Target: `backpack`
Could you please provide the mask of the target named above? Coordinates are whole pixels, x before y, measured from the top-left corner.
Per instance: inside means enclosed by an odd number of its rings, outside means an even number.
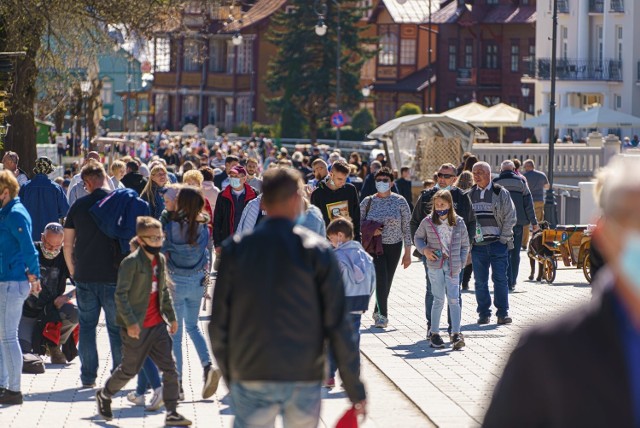
[[[37,355],[29,353],[23,355],[23,364],[22,373],[29,374],[41,374],[45,372],[45,366],[43,360]]]

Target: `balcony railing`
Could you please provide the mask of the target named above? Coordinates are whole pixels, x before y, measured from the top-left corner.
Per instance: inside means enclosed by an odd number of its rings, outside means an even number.
[[[604,11],[604,0],[590,0],[589,5],[589,12],[592,13],[603,13]]]
[[[557,59],[556,74],[558,80],[591,81],[622,81],[622,62],[615,60],[603,60],[601,61],[595,60]],[[537,58],[533,64],[530,60],[528,66],[530,76],[543,80],[550,80],[551,68],[551,58]]]
[[[558,9],[558,13],[569,13],[569,1],[567,0],[558,0],[557,5]]]
[[[470,85],[476,85],[476,70],[471,68],[457,68],[456,81],[457,85],[461,86]]]
[[[622,0],[610,0],[610,12],[617,13],[624,13],[624,1]]]

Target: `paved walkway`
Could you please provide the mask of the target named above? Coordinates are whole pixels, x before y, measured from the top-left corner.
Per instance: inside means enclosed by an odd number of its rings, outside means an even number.
[[[424,303],[424,271],[421,263],[416,262],[407,270],[399,269],[391,292],[389,329],[384,330],[367,328],[362,331],[363,375],[368,389],[370,415],[363,427],[456,427],[477,426],[482,419],[492,390],[510,350],[525,329],[589,300],[590,290],[579,270],[559,270],[556,284],[550,286],[520,281],[516,293],[510,295],[511,314],[514,319],[513,325],[496,327],[495,323],[480,327],[476,325],[475,298],[472,292],[463,296],[463,325],[467,346],[460,352],[430,349],[425,339]],[[50,423],[58,427],[80,427],[96,425],[107,427],[158,427],[163,425],[163,412],[146,412],[140,407],[135,407],[126,400],[126,393],[136,386],[133,380],[113,402],[115,418],[110,424],[96,418],[93,389],[80,389],[79,360],[65,366],[48,365],[45,375],[23,375],[24,405],[0,409],[0,427],[43,427]],[[184,384],[186,399],[178,409],[195,422],[194,426],[231,427],[233,414],[225,385],[221,382],[218,392],[209,400],[201,400],[202,370],[193,347],[188,341],[184,348],[185,363]],[[322,427],[332,427],[349,405],[343,390],[323,391]],[[98,336],[101,361],[98,385],[104,384],[110,366],[106,331],[101,323]],[[528,276],[528,260],[523,260],[523,277]],[[362,325],[368,327],[370,319],[366,314]]]

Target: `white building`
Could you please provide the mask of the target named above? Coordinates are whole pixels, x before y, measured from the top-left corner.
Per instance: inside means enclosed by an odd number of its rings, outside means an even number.
[[[640,25],[640,0],[558,0],[557,66],[556,97],[556,108],[575,107],[585,110],[600,105],[640,117]],[[526,86],[532,86],[536,113],[541,114],[549,111],[550,97],[550,70],[553,0],[537,0],[536,56],[530,63],[529,77],[524,77],[521,82]],[[538,137],[547,142],[547,130],[537,129]],[[621,132],[626,135],[637,130],[626,129]],[[586,130],[573,130],[580,136],[585,134]],[[561,136],[566,134],[567,130],[561,130]],[[603,130],[610,133],[617,130]]]

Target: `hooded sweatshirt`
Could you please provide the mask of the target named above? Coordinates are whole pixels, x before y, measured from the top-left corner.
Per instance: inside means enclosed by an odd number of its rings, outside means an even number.
[[[376,286],[375,271],[372,257],[368,255],[360,243],[356,241],[348,241],[335,248],[335,254],[338,260],[343,279],[345,290],[347,310],[352,313],[364,313],[368,308],[369,304],[369,300]]]
[[[310,202],[314,205],[319,208],[322,213],[326,227],[331,221],[337,217],[344,217],[348,219],[353,223],[354,231],[354,238],[357,242],[361,240],[360,231],[360,203],[357,190],[352,184],[347,183],[341,188],[334,190],[330,189],[326,180],[318,182],[318,186],[311,195]]]

